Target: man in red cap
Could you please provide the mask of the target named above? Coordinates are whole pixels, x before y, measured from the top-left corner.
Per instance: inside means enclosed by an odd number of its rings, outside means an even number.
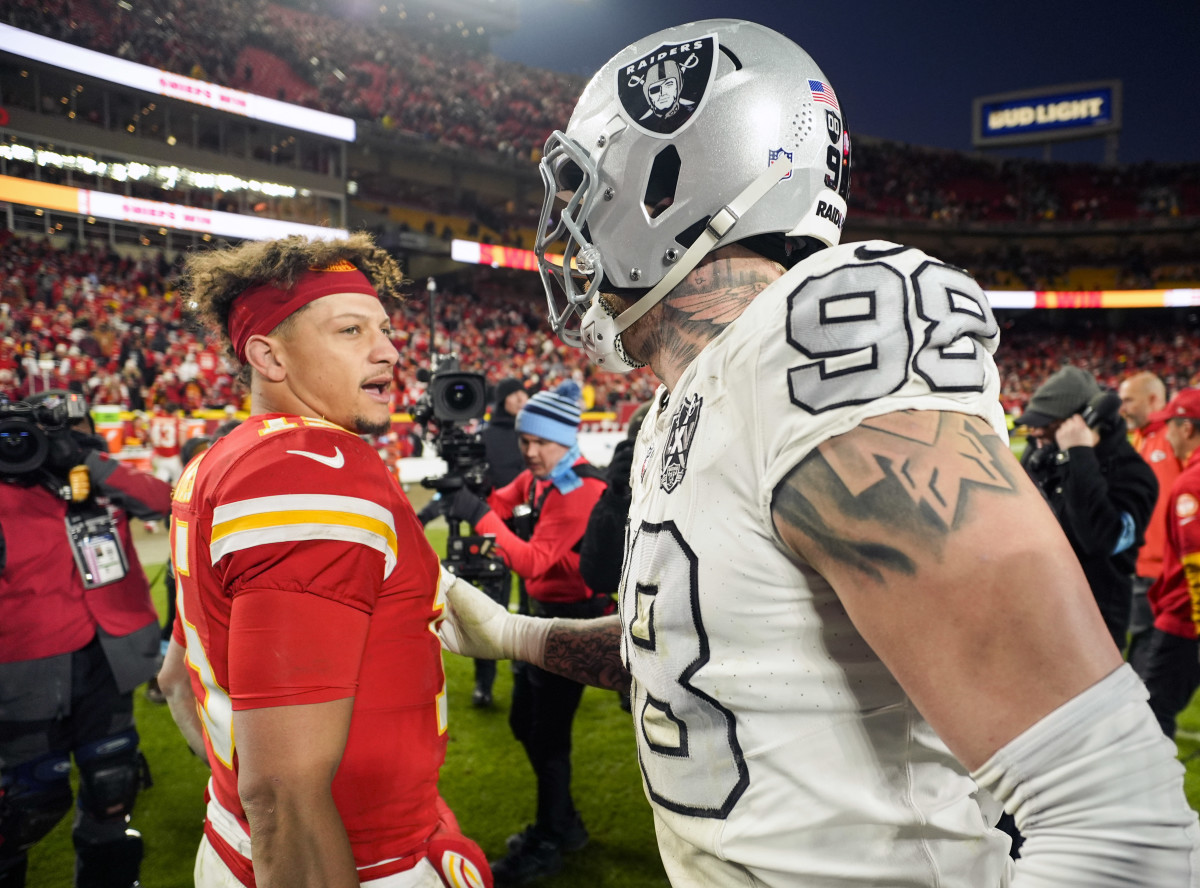
[[[491,886],[491,876],[480,848],[462,836],[436,785],[447,741],[445,684],[435,624],[442,616],[441,566],[399,485],[361,434],[379,434],[390,426],[390,386],[398,357],[384,300],[396,296],[403,279],[394,260],[363,234],[341,241],[315,242],[296,237],[191,256],[186,271],[190,299],[242,365],[251,393],[251,417],[190,464],[175,489],[171,535],[172,556],[179,589],[174,635],[159,681],[188,744],[212,766],[206,822],[195,871],[198,888],[235,885],[407,888],[447,885]]]
[[[1154,620],[1144,654],[1131,663],[1150,691],[1149,703],[1165,734],[1174,737],[1177,714],[1186,707],[1200,683],[1200,643],[1197,639],[1197,628],[1200,621],[1200,447],[1200,388],[1188,388],[1177,393],[1163,410],[1152,415],[1151,420],[1166,423],[1166,438],[1183,467],[1166,496],[1163,571],[1147,593]]]

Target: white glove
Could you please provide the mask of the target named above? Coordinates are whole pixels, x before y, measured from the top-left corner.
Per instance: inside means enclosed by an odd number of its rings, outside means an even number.
[[[542,665],[547,636],[556,620],[513,614],[472,585],[443,569],[440,579],[441,592],[445,602],[443,617],[435,626],[444,648],[453,653],[479,659],[510,659]]]

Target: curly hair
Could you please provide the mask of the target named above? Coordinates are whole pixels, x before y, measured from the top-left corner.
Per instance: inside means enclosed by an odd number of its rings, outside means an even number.
[[[286,289],[291,287],[309,268],[329,266],[339,260],[346,260],[363,271],[387,308],[404,299],[401,289],[407,283],[395,258],[374,243],[370,235],[364,232],[355,232],[345,239],[331,240],[313,240],[297,235],[271,241],[243,243],[234,247],[192,254],[186,257],[182,285],[185,305],[218,335],[226,353],[237,362],[229,337],[229,318],[233,303],[241,293],[253,286],[270,283]]]

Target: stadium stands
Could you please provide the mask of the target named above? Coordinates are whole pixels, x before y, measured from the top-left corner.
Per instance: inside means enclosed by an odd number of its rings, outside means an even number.
[[[240,406],[245,395],[230,368],[183,312],[173,281],[178,267],[161,255],[123,256],[95,244],[75,247],[0,232],[0,394],[15,398],[48,388],[80,387],[94,403],[116,404],[135,410],[174,404],[186,410]],[[437,353],[457,352],[464,369],[481,371],[492,380],[516,374],[533,386],[548,387],[574,377],[591,395],[590,407],[605,411],[649,397],[654,387],[647,370],[624,376],[593,371],[580,352],[562,345],[547,328],[539,283],[527,273],[480,269],[437,296]],[[1051,320],[1037,311],[1000,316],[1005,327],[999,361],[1003,383],[1002,400],[1010,412],[1023,405],[1037,385],[1062,363],[1075,363],[1093,372],[1102,383],[1113,386],[1134,369],[1148,369],[1163,377],[1171,388],[1200,382],[1200,339],[1164,319],[1167,309],[1125,314],[1122,326],[1113,327],[1111,314],[1060,311]],[[396,372],[397,410],[410,406],[423,389],[416,372],[430,363],[427,294],[417,287],[394,317],[401,359]]]
[[[376,123],[386,131],[526,161],[535,158],[549,133],[568,118],[582,83],[576,78],[503,61],[459,40],[448,39],[415,19],[386,27],[332,18],[261,0],[151,0],[125,12],[94,0],[15,0],[0,16],[12,25],[145,64]],[[904,145],[857,134],[850,218],[942,223],[980,222],[989,224],[1090,223],[1100,220],[1155,222],[1200,216],[1200,164],[1109,167],[1002,159]]]

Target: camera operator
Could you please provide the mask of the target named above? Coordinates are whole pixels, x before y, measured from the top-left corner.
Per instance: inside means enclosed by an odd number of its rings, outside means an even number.
[[[1078,557],[1106,625],[1119,650],[1124,648],[1129,623],[1132,579],[1136,557],[1157,496],[1158,484],[1153,472],[1127,440],[1125,423],[1118,414],[1120,400],[1114,392],[1102,391],[1091,373],[1069,365],[1050,376],[1035,392],[1016,424],[1029,427],[1029,443],[1021,463],[1047,500]]]
[[[132,541],[128,515],[144,519],[163,518],[170,508],[170,485],[107,457],[105,439],[97,437],[81,396],[53,390],[34,397],[29,404],[0,404],[0,610],[0,887],[24,886],[28,851],[71,809],[70,755],[80,770],[73,835],[77,888],[129,888],[138,882],[143,848],[140,834],[128,826],[137,793],[150,782],[133,719],[133,689],[155,675],[159,651],[159,628],[148,585]]]
[[[518,414],[515,424],[527,468],[510,484],[493,492],[486,501],[463,488],[451,495],[445,512],[450,521],[467,521],[479,534],[494,534],[504,561],[526,582],[532,616],[582,618],[599,616],[610,599],[594,597],[579,573],[579,548],[591,511],[605,488],[601,473],[584,460],[576,443],[581,410],[573,401],[552,392],[536,393]],[[497,885],[518,884],[557,871],[562,865],[562,853],[581,849],[589,837],[570,795],[572,722],[583,691],[583,685],[527,663],[515,672],[509,723],[515,737],[522,743],[537,778],[537,813],[535,823],[507,840],[508,855],[491,864]],[[519,533],[505,525],[517,512]],[[525,506],[530,510],[524,527],[518,519]]]

